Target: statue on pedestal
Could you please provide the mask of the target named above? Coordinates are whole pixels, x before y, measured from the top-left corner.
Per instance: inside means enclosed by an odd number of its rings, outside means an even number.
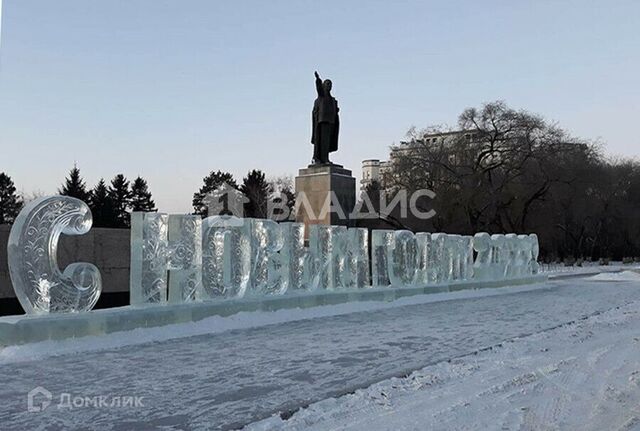
[[[314,147],[313,165],[332,164],[329,160],[329,153],[337,151],[338,147],[339,121],[337,100],[331,94],[332,84],[331,80],[327,79],[323,82],[320,78],[318,72],[315,72],[315,83],[318,96],[315,101],[312,113],[312,135],[311,142]]]

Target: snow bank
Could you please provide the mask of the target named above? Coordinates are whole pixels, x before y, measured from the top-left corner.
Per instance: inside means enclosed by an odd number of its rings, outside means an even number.
[[[626,270],[626,271],[610,273],[601,273],[587,278],[586,280],[599,281],[635,281],[640,282],[640,273],[632,270]]]

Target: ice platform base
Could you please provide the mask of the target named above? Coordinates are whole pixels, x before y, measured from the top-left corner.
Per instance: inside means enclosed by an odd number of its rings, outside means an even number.
[[[280,309],[303,308],[359,301],[390,301],[407,296],[456,291],[468,289],[493,288],[546,282],[547,275],[536,275],[522,278],[493,281],[480,281],[472,280],[433,285],[413,287],[388,287],[376,288],[328,290],[294,293],[289,291],[286,295],[236,299],[174,305],[170,304],[140,307],[129,306],[65,314],[5,316],[0,319],[0,346],[18,345],[48,340],[57,340],[105,334],[123,331],[197,321],[212,316],[228,316],[241,312],[264,311],[272,311]]]

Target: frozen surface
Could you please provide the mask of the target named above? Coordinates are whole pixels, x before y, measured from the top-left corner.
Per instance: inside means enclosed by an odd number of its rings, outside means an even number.
[[[342,397],[323,400],[297,412],[285,421],[277,416],[247,426],[249,431],[340,430],[458,430],[462,429],[503,430],[521,429],[526,430],[564,429],[569,430],[633,430],[640,427],[640,344],[637,337],[640,326],[640,301],[628,305],[544,332],[514,340],[475,354],[425,367],[403,378],[392,378]]]
[[[504,294],[471,298],[468,291],[455,300],[455,293],[446,301],[420,303],[421,297],[414,297],[378,308],[368,304],[343,304],[343,314],[330,312],[330,307],[324,307],[324,316],[314,309],[287,311],[298,316],[297,321],[273,320],[269,326],[227,325],[227,331],[112,348],[107,344],[71,353],[39,358],[29,363],[7,359],[0,366],[3,384],[0,388],[0,421],[14,429],[61,429],[77,428],[90,424],[99,429],[161,429],[229,429],[337,395],[486,347],[520,335],[534,333],[640,299],[640,283],[591,281],[573,278],[549,282],[547,287],[532,289],[500,289]],[[97,409],[93,408],[58,409],[53,406],[41,413],[28,413],[25,408],[26,392],[41,385],[56,395],[65,392],[80,396],[125,395],[144,397],[144,408]],[[269,323],[266,317],[278,313],[255,313],[254,318]],[[217,321],[223,326],[231,317]]]

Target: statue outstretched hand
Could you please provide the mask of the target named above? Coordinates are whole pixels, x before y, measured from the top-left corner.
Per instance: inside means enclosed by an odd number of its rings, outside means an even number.
[[[314,74],[316,79],[320,79],[320,77],[317,71],[315,71]]]

